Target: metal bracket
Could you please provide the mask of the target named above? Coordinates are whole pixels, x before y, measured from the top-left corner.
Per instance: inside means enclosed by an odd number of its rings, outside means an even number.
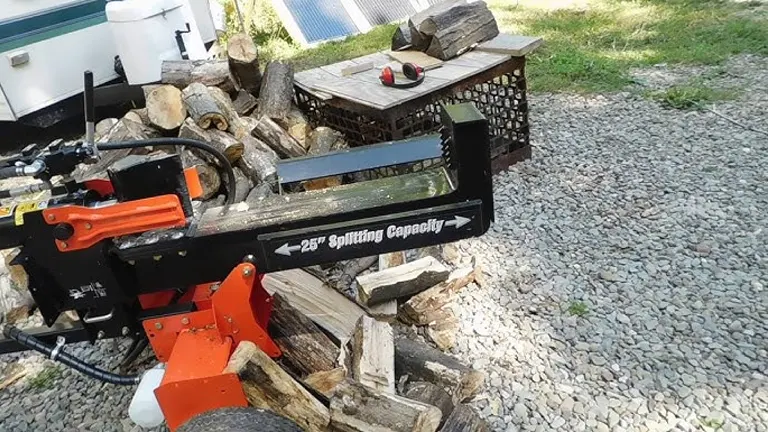
[[[113,318],[114,308],[108,313],[103,315],[91,317],[89,310],[82,319],[83,322],[87,324],[97,323],[104,322],[109,320]]]

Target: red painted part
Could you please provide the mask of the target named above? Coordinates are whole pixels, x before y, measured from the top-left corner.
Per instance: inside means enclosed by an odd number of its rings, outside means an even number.
[[[224,373],[233,348],[231,338],[222,338],[216,328],[195,330],[185,329],[179,334],[167,365],[164,377],[159,387],[154,392],[170,430],[174,431],[191,418],[203,412],[218,408],[248,405],[242,386],[236,374]]]
[[[104,197],[110,195],[114,193],[114,188],[110,180],[106,179],[92,179],[84,182],[84,185],[87,189],[96,191],[100,196]]]
[[[203,195],[203,190],[197,170],[195,167],[191,167],[184,170],[184,173],[190,199],[194,199],[199,197]]]
[[[167,306],[169,304],[175,293],[169,290],[155,293],[145,294],[138,295],[138,299],[142,309],[146,310],[156,308]]]
[[[185,331],[190,331],[195,332],[203,330],[216,330],[212,309],[207,309],[198,311],[146,320],[142,324],[147,335],[150,343],[156,356],[161,362],[169,361],[175,348],[178,339],[180,334]]]

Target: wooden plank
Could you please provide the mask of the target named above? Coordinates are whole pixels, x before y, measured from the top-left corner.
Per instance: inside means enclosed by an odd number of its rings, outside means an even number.
[[[342,61],[337,63],[321,66],[319,69],[337,77],[344,77],[343,70],[350,67],[358,66],[358,63],[348,60]]]
[[[357,103],[379,109],[383,109],[400,104],[407,100],[417,97],[417,93],[413,93],[406,90],[389,88],[384,86],[379,83],[370,83],[362,81],[357,81],[352,84],[347,80],[336,78],[331,75],[332,78],[323,83],[316,84],[316,88],[322,91],[325,91],[335,96],[344,98]]]
[[[477,73],[477,69],[475,67],[446,63],[439,68],[425,72],[428,78],[437,78],[448,81],[452,83],[455,83],[473,75]]]
[[[402,64],[408,63],[412,63],[421,67],[425,70],[429,70],[441,67],[445,62],[420,51],[414,51],[410,50],[408,51],[390,51],[386,53],[388,56]]]
[[[364,310],[334,289],[328,286],[321,280],[302,270],[297,269],[267,274],[262,281],[264,287],[271,295],[278,291],[291,305],[334,336],[339,341],[345,342],[350,339],[361,316],[365,314]]]
[[[476,68],[476,72],[480,72],[489,69],[510,59],[512,56],[486,52],[470,51],[446,62],[446,64],[467,66]]]
[[[543,43],[542,37],[534,37],[502,33],[494,38],[478,45],[475,49],[478,51],[509,55],[518,57],[526,55],[540,47]]]

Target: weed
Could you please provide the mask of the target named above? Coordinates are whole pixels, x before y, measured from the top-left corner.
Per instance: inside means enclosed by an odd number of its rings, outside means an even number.
[[[581,317],[586,315],[588,312],[588,306],[584,302],[578,301],[572,301],[568,308],[568,312],[572,315]]]
[[[721,419],[711,418],[704,418],[699,420],[702,426],[713,429],[718,430],[720,430],[724,424],[724,423]]]
[[[704,85],[691,84],[675,85],[663,91],[651,92],[647,95],[668,107],[678,109],[696,109],[701,108],[702,104],[725,100],[729,100],[734,98],[738,92],[735,90],[725,90],[713,89]]]
[[[62,373],[58,367],[52,366],[45,366],[38,374],[31,378],[30,378],[28,382],[31,387],[37,389],[46,389],[51,388],[56,380],[61,377]]]

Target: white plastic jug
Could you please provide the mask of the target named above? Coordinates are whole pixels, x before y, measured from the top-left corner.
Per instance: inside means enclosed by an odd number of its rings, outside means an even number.
[[[153,391],[158,388],[164,376],[165,372],[164,364],[161,363],[153,368],[148,370],[144,373],[136,391],[129,406],[129,418],[136,424],[145,428],[152,428],[161,425],[164,421],[164,416]]]

